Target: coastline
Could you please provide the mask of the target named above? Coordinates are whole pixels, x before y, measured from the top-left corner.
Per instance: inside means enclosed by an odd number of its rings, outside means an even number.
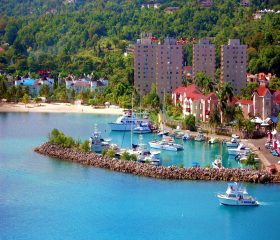
[[[95,108],[91,106],[80,105],[76,105],[68,103],[53,103],[29,104],[25,105],[22,103],[6,103],[0,102],[0,112],[22,112],[29,113],[27,112],[36,113],[71,113],[94,114],[102,114],[119,115],[123,115],[123,108],[116,108],[112,107],[106,108]],[[259,145],[249,139],[248,143],[249,147],[253,149],[254,151],[259,157],[264,167],[265,168],[270,166],[274,164],[278,165],[277,162],[278,160],[267,154],[264,148],[259,149]],[[216,137],[220,139],[226,139],[230,140],[230,137],[213,134],[207,134],[207,137]],[[193,137],[197,133],[192,133]]]
[[[68,103],[53,103],[29,104],[25,105],[22,103],[0,103],[0,112],[32,112],[37,113],[35,112],[42,113],[76,113],[97,114],[101,114],[120,115],[124,112],[122,108],[115,108],[111,107],[107,108],[95,108],[91,106],[80,105],[76,105]]]
[[[159,166],[155,166],[144,163],[140,163],[133,161],[119,160],[91,152],[83,152],[68,148],[64,148],[48,143],[44,143],[34,149],[34,152],[47,156],[56,158],[65,161],[74,162],[79,164],[91,166],[135,175],[158,179],[181,180],[192,180],[215,181],[230,181],[258,183],[280,183],[280,176],[268,172],[263,170],[239,169],[224,169],[202,168],[181,168],[174,166],[169,167]]]

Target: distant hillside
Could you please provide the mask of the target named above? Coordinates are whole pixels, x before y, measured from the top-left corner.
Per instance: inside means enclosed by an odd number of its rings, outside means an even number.
[[[271,72],[280,76],[280,14],[272,13],[266,14],[259,20],[254,20],[252,16],[257,9],[270,8],[278,9],[277,0],[266,1],[262,0],[251,0],[250,7],[242,7],[239,0],[215,0],[212,7],[202,7],[197,0],[182,0],[174,1],[160,0],[156,2],[161,4],[159,8],[142,8],[140,4],[156,1],[110,0],[71,0],[2,0],[0,11],[0,70],[13,73],[17,71],[26,71],[35,72],[43,68],[51,68],[65,73],[72,72],[78,75],[92,72],[97,76],[107,75],[111,77],[113,83],[119,81],[129,84],[133,83],[133,56],[124,57],[124,53],[131,42],[133,44],[143,31],[150,32],[162,40],[165,36],[183,37],[189,39],[207,37],[216,44],[217,52],[217,67],[219,67],[220,45],[227,43],[228,38],[240,38],[242,43],[247,44],[249,53],[248,70],[253,73],[258,71]],[[186,64],[191,64],[192,58],[192,45],[190,44],[184,47],[184,56]],[[166,7],[179,7],[172,11],[167,11]]]

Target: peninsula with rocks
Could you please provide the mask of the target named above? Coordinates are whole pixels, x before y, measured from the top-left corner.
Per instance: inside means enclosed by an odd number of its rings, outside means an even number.
[[[141,176],[160,179],[181,180],[192,180],[215,181],[231,181],[257,183],[280,183],[280,175],[270,173],[264,170],[238,169],[237,168],[233,169],[194,168],[182,168],[174,166],[167,167],[161,166],[153,166],[149,164],[134,162],[136,161],[129,161],[112,158],[91,152],[84,152],[70,148],[66,148],[52,144],[48,142],[35,148],[34,151],[40,154],[56,158],[63,160],[104,169]]]

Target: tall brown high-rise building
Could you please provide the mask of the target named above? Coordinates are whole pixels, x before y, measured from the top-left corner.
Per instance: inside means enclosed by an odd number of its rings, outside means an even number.
[[[183,64],[183,55],[182,46],[177,44],[175,39],[171,38],[166,38],[163,44],[159,44],[156,38],[149,34],[143,34],[136,44],[135,50],[134,63],[134,85],[140,94],[142,96],[146,94],[151,90],[151,86],[153,83],[156,84],[158,94],[163,97],[164,92],[170,93],[178,87],[181,83]]]
[[[230,82],[235,94],[240,94],[242,88],[246,87],[246,82],[247,60],[247,45],[240,45],[240,40],[238,39],[230,39],[228,43],[228,45],[222,45],[221,48],[221,81],[224,82]]]
[[[204,73],[212,78],[212,80],[215,80],[215,46],[214,44],[210,44],[209,40],[205,39],[200,39],[199,43],[193,45],[193,77],[195,77],[198,72],[204,72]]]

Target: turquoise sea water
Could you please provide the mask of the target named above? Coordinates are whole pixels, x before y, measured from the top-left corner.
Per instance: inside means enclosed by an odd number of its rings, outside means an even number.
[[[226,182],[169,181],[152,179],[125,174],[59,161],[34,153],[32,148],[45,141],[47,133],[55,127],[76,138],[86,139],[90,134],[96,121],[106,137],[112,137],[114,142],[123,142],[124,146],[130,144],[130,137],[111,134],[105,123],[115,120],[115,116],[76,114],[0,113],[0,240],[13,239],[149,239],[279,239],[280,189],[280,185],[263,185],[245,184],[249,193],[262,202],[260,207],[225,207],[218,204],[215,193],[226,190]],[[212,153],[203,155],[203,150],[196,145],[191,145],[188,151],[183,152],[185,166],[190,164],[189,155],[202,163],[206,163]],[[173,154],[170,161],[181,161],[179,156]],[[197,148],[195,154],[190,151]]]

